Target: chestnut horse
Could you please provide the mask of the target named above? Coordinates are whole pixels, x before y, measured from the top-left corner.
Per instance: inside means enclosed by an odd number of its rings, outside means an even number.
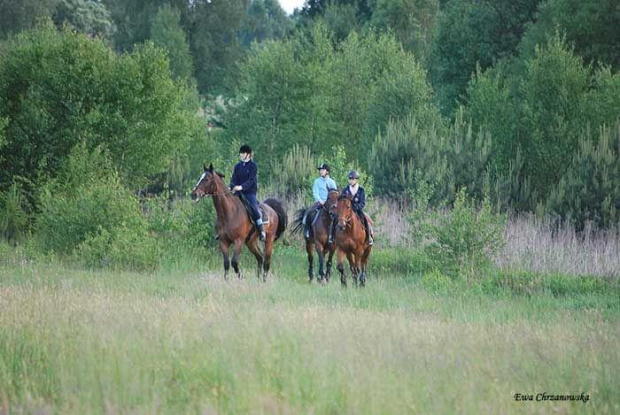
[[[361,220],[352,208],[351,195],[340,197],[337,202],[337,210],[338,224],[335,233],[335,242],[338,253],[337,256],[337,268],[341,275],[341,284],[346,287],[346,276],[343,264],[345,254],[349,263],[355,284],[357,285],[359,279],[360,285],[365,286],[366,278],[366,266],[372,247],[366,241],[366,235],[365,228]]]
[[[338,190],[333,189],[328,191],[328,198],[324,205],[318,209],[318,216],[313,212],[306,218],[312,222],[310,228],[310,237],[305,239],[309,267],[308,268],[309,281],[311,284],[313,277],[313,251],[316,250],[318,256],[319,270],[318,283],[329,282],[332,264],[332,260],[335,250],[335,244],[328,246],[329,227],[335,218],[335,213],[336,205],[339,195]],[[302,208],[297,213],[294,221],[295,225],[291,232],[298,232],[304,230],[303,220],[307,210]],[[325,266],[325,256],[327,255],[327,263]]]
[[[281,201],[273,198],[266,199],[260,206],[263,212],[264,229],[266,234],[263,255],[259,246],[259,234],[250,217],[242,201],[230,191],[223,181],[224,175],[213,170],[212,164],[208,168],[204,166],[204,171],[191,194],[192,199],[197,201],[206,196],[212,196],[217,216],[216,226],[220,249],[223,255],[225,276],[226,279],[231,263],[237,277],[241,278],[239,267],[239,259],[244,243],[254,255],[258,264],[257,274],[260,279],[261,268],[263,272],[263,281],[266,281],[270,266],[273,244],[283,233],[287,224],[287,216]],[[231,245],[233,249],[232,261],[228,261]]]

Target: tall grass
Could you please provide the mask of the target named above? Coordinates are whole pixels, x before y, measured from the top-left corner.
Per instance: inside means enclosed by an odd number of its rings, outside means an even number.
[[[546,219],[541,219],[533,215],[514,215],[507,220],[505,235],[505,247],[496,255],[495,262],[501,270],[512,270],[529,271],[547,274],[561,273],[559,274],[597,276],[617,279],[620,275],[620,224],[615,229],[597,230],[588,225],[583,232],[578,233],[569,224],[557,225]],[[412,233],[411,224],[406,220],[409,213],[400,209],[397,204],[380,200],[376,202],[374,219],[376,224],[377,246],[393,248],[401,247],[416,248],[414,240],[408,236]]]
[[[102,271],[85,271],[56,264],[24,262],[18,258],[0,263],[0,409],[7,413],[501,413],[578,412],[615,413],[620,407],[618,368],[620,363],[619,339],[620,296],[615,292],[557,297],[542,292],[533,296],[485,295],[472,291],[437,295],[425,291],[416,277],[404,275],[388,279],[375,273],[366,290],[343,289],[337,284],[308,286],[297,250],[284,248],[276,252],[273,277],[266,285],[255,280],[250,257],[243,260],[247,280],[224,282],[219,271],[164,271],[151,274]],[[589,394],[590,402],[514,402],[514,393],[534,394],[538,393]]]

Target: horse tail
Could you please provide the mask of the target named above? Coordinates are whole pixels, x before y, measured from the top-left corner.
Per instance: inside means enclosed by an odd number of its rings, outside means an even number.
[[[295,216],[293,222],[294,226],[291,230],[291,233],[295,234],[301,232],[304,226],[303,223],[303,219],[305,215],[306,211],[306,209],[305,208],[301,208],[295,212]]]
[[[288,223],[288,217],[282,201],[275,198],[269,198],[264,201],[265,204],[269,206],[277,213],[278,217],[278,227],[276,231],[275,240],[277,240],[282,234],[286,228]]]

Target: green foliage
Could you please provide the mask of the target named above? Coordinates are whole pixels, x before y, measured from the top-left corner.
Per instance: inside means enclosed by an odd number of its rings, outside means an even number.
[[[193,57],[199,89],[203,93],[207,92],[211,93],[222,92],[237,86],[239,77],[238,62],[241,62],[245,54],[238,36],[245,18],[249,0],[229,0],[227,1],[205,1],[195,2],[192,8],[190,46]]]
[[[567,41],[575,47],[575,52],[588,62],[593,63],[598,62],[610,65],[616,70],[620,69],[620,24],[620,11],[616,0],[583,1],[579,0],[546,0],[541,2],[538,8],[536,21],[528,28],[523,39],[522,49],[528,54],[534,54],[536,45],[542,44],[558,30],[565,34]]]
[[[421,282],[425,289],[431,292],[440,293],[445,293],[450,291],[454,289],[455,285],[455,281],[447,275],[443,274],[438,270],[434,269],[433,271],[425,273],[422,277]]]
[[[557,215],[574,223],[578,229],[582,229],[587,221],[591,221],[600,227],[611,228],[620,225],[620,120],[611,128],[603,126],[599,130],[598,135],[592,134],[589,129],[579,137],[579,149],[558,185],[554,188],[547,201],[547,210],[551,213]]]
[[[103,2],[94,0],[57,0],[56,7],[53,15],[53,19],[57,26],[62,27],[63,24],[67,23],[73,28],[81,32],[93,36],[97,35],[106,39],[111,39],[115,30],[115,27],[110,13],[106,6]]]
[[[421,192],[420,186],[430,186],[432,193],[427,199],[431,206],[438,206],[451,203],[458,188],[467,186],[469,194],[480,200],[488,186],[487,170],[490,154],[490,137],[482,131],[474,133],[472,125],[464,121],[463,112],[459,111],[453,124],[448,128],[443,128],[432,125],[422,129],[415,118],[409,117],[401,121],[389,123],[385,133],[380,133],[375,140],[371,151],[369,165],[375,176],[379,192],[403,200],[407,200]]]
[[[5,131],[6,145],[0,148],[0,162],[4,173],[0,179],[0,188],[6,189],[13,178],[19,176],[32,183],[55,177],[75,143],[83,141],[92,149],[102,144],[108,149],[124,183],[135,188],[145,185],[149,176],[166,171],[172,157],[186,150],[187,142],[203,128],[194,108],[190,108],[190,90],[172,81],[165,54],[151,44],[143,45],[131,54],[116,56],[102,41],[66,30],[59,32],[52,28],[44,27],[24,33],[8,43],[0,67],[0,118],[8,118],[8,125]]]
[[[329,156],[336,144],[344,146],[347,158],[365,164],[371,143],[377,131],[391,118],[399,118],[413,112],[423,124],[439,122],[438,114],[431,104],[431,90],[425,79],[423,71],[410,54],[404,52],[394,37],[372,33],[365,35],[351,34],[334,49],[332,45],[333,34],[320,24],[316,24],[310,39],[299,36],[282,42],[268,42],[254,48],[242,68],[243,78],[241,84],[239,106],[227,114],[225,124],[230,127],[226,134],[251,142],[264,162],[273,163],[295,144],[308,146],[313,154]]]
[[[148,236],[146,223],[142,217],[137,199],[128,191],[124,189],[107,153],[99,149],[90,152],[83,143],[74,148],[58,178],[47,183],[40,192],[41,200],[39,204],[41,211],[37,219],[36,232],[42,247],[47,252],[52,251],[62,254],[76,253],[81,256],[91,265],[105,264],[104,257],[112,255],[115,266],[140,266],[153,265],[158,256],[153,252],[153,242]]]
[[[193,76],[193,65],[188,43],[187,44],[185,34],[180,25],[180,13],[167,4],[159,9],[153,21],[151,31],[151,38],[154,44],[167,50],[170,68],[175,79],[183,79],[190,80]]]
[[[453,0],[444,5],[439,20],[432,61],[430,66],[434,86],[437,90],[439,100],[444,113],[450,113],[457,107],[460,97],[464,93],[471,76],[478,64],[484,70],[492,66],[499,60],[516,55],[517,50],[527,24],[534,19],[539,0],[528,0],[516,1],[510,0],[488,1],[466,0]]]
[[[491,169],[493,185],[502,206],[533,211],[539,206],[544,205],[548,196],[555,188],[569,168],[571,161],[578,150],[578,137],[589,125],[595,129],[601,124],[609,125],[616,119],[619,107],[620,77],[608,68],[602,68],[595,72],[583,64],[580,58],[571,51],[562,37],[556,34],[544,45],[537,47],[535,56],[524,60],[522,67],[500,68],[477,74],[469,86],[467,111],[475,127],[485,129],[490,133],[492,158]]]
[[[280,39],[284,37],[289,29],[290,23],[284,11],[277,0],[252,0],[247,9],[246,14],[241,27],[240,34],[242,45],[247,48],[255,41],[260,43],[270,39]]]
[[[309,148],[304,146],[294,145],[284,156],[282,160],[278,161],[273,165],[272,170],[274,172],[271,184],[276,194],[281,197],[288,196],[292,196],[301,192],[307,192],[316,176],[318,163],[316,157],[313,156]]]
[[[424,62],[430,52],[433,45],[439,14],[439,0],[376,0],[371,21],[374,27],[385,30],[392,30],[396,38],[406,50],[413,52],[417,58]]]
[[[49,18],[53,12],[55,4],[55,0],[24,0],[14,1],[4,0],[0,2],[0,38],[6,38],[23,30],[33,27],[38,20],[45,18]]]
[[[330,31],[334,33],[335,39],[337,41],[341,41],[347,38],[349,34],[359,28],[359,22],[356,14],[357,10],[355,4],[340,4],[333,2],[326,5],[322,20]]]
[[[74,252],[75,256],[80,262],[89,267],[96,268],[126,269],[135,270],[153,270],[159,266],[160,255],[156,240],[147,236],[143,233],[121,225],[110,232],[100,225],[95,232],[89,233],[84,241],[78,245]]]
[[[347,159],[345,149],[342,145],[336,145],[330,153],[319,158],[319,163],[326,162],[330,167],[330,175],[337,185],[339,190],[343,190],[348,184],[348,173],[352,170],[356,170],[360,176],[359,181],[360,184],[364,189],[367,196],[372,196],[374,192],[374,181],[373,176],[367,173],[358,163],[349,161]]]
[[[187,198],[182,198],[170,201],[166,194],[161,196],[150,198],[144,201],[142,206],[148,225],[149,232],[155,235],[158,240],[162,242],[162,256],[167,257],[169,251],[173,252],[182,251],[190,252],[194,249],[205,247],[213,248],[216,244],[214,238],[216,234],[215,226],[216,214],[212,201],[208,199],[203,200],[199,203],[194,202]]]
[[[464,278],[470,283],[481,279],[481,272],[491,264],[492,257],[503,245],[505,219],[501,216],[493,213],[488,198],[484,200],[480,209],[476,209],[474,201],[467,198],[465,189],[461,189],[458,193],[452,211],[435,225],[432,231],[435,241],[427,247],[428,253],[442,272],[455,278]]]
[[[9,242],[16,243],[21,241],[25,235],[29,219],[27,201],[22,189],[17,183],[13,183],[5,193],[0,192],[0,236]]]

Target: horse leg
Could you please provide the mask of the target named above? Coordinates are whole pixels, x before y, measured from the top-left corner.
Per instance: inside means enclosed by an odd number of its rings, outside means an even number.
[[[234,247],[233,249],[234,251],[232,259],[232,266],[238,278],[241,279],[242,277],[239,268],[239,259],[243,245],[243,240],[239,239],[235,241]]]
[[[329,282],[331,271],[332,265],[332,261],[334,254],[336,250],[334,245],[332,244],[333,245],[329,247],[328,255],[325,278],[326,282]]]
[[[366,267],[368,260],[372,247],[373,246],[368,246],[364,251],[362,255],[361,262],[361,267],[362,271],[361,278],[362,286],[365,286],[366,278]]]
[[[309,283],[311,283],[313,278],[313,259],[314,243],[311,238],[306,240],[306,249],[308,261],[308,269]]]
[[[322,283],[325,277],[325,248],[323,244],[317,243],[316,248],[318,256],[319,268],[319,275],[318,282]]]
[[[220,249],[222,253],[223,257],[224,273],[224,279],[227,280],[228,278],[228,272],[230,268],[229,251],[229,245],[226,243],[220,242]]]
[[[358,270],[356,266],[356,258],[354,254],[355,253],[350,252],[348,253],[347,254],[347,259],[349,263],[350,269],[353,276],[354,284],[357,285],[358,281]]]
[[[340,273],[341,279],[341,285],[346,288],[347,285],[346,280],[346,274],[344,268],[343,262],[345,254],[340,250],[338,251],[337,260],[337,268]]]
[[[258,238],[252,238],[247,244],[249,250],[255,257],[257,261],[257,278],[261,278],[260,277],[264,264],[264,259],[263,255],[260,250],[258,242]]]
[[[264,271],[263,276],[263,282],[266,282],[270,269],[271,257],[273,249],[273,244],[275,240],[275,235],[272,234],[267,236],[265,243],[264,250],[264,260],[263,267]]]

